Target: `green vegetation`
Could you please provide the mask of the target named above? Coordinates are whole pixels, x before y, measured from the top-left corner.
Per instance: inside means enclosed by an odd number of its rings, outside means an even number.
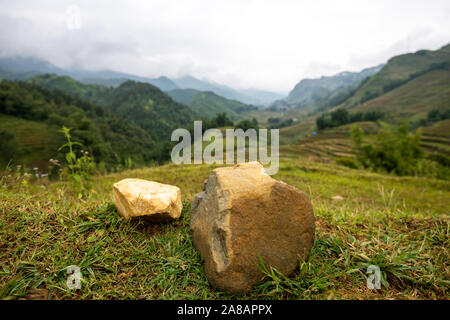
[[[212,128],[232,127],[234,124],[232,120],[228,118],[228,115],[224,112],[218,114],[214,117],[208,120],[209,119],[204,119],[203,128],[205,130]]]
[[[449,67],[450,59],[450,44],[436,51],[421,51],[417,53],[402,55],[392,58],[382,69],[349,88],[339,88],[334,94],[339,98],[332,103],[322,103],[326,101],[330,101],[327,94],[323,95],[322,102],[316,99],[314,103],[305,102],[292,105],[282,101],[274,105],[274,110],[269,109],[250,115],[257,118],[259,122],[270,126],[268,118],[278,118],[284,121],[293,118],[299,119],[299,123],[293,123],[290,127],[282,128],[280,139],[286,144],[293,144],[297,139],[306,138],[315,129],[314,124],[319,116],[321,124],[328,128],[335,127],[326,119],[330,119],[330,112],[324,116],[318,113],[328,110],[332,112],[338,109],[345,109],[357,119],[359,113],[376,112],[381,112],[385,114],[384,120],[392,124],[401,119],[411,121],[413,129],[430,125],[432,123],[427,118],[430,111],[437,110],[444,114],[448,108],[448,101],[450,101],[450,71]],[[355,121],[365,121],[364,116],[360,119]],[[301,86],[306,90],[306,82]],[[285,107],[280,110],[277,106]]]
[[[185,105],[190,106],[191,102],[195,95],[196,95],[201,92],[201,91],[193,89],[175,89],[167,92],[166,93],[174,100]]]
[[[271,129],[282,128],[291,126],[294,122],[294,121],[292,118],[284,120],[281,119],[276,117],[274,118],[273,119],[272,117],[268,119],[269,128]]]
[[[69,95],[77,97],[90,102],[97,105],[101,104],[103,101],[103,97],[106,96],[114,90],[109,87],[100,85],[86,84],[80,82],[68,76],[60,76],[53,74],[42,74],[44,75],[39,75],[27,81],[29,83],[37,85],[44,87],[48,89],[52,89],[59,90]]]
[[[384,117],[384,113],[379,111],[371,111],[363,113],[362,112],[358,112],[351,114],[345,109],[340,108],[328,114],[324,113],[316,119],[316,123],[318,130],[322,130],[327,128],[331,128],[356,122],[367,121],[376,121]]]
[[[146,83],[127,81],[116,88],[109,94],[102,99],[103,101],[102,105],[106,106],[113,112],[118,115],[135,123],[150,134],[156,140],[170,140],[170,134],[175,129],[191,126],[195,118],[194,114],[188,107],[174,101],[166,94],[154,86]]]
[[[392,129],[385,129],[375,136],[376,140],[372,143],[368,144],[364,143],[364,131],[356,126],[352,132],[352,138],[355,144],[357,151],[357,157],[364,167],[376,170],[384,170],[388,172],[392,172],[399,175],[414,175],[418,163],[423,157],[423,151],[420,147],[420,131],[413,135],[410,135],[408,124],[403,124]]]
[[[450,44],[436,51],[427,51],[423,50],[416,53],[410,53],[394,57],[378,72],[366,80],[354,94],[341,105],[343,107],[353,107],[359,105],[364,105],[359,109],[371,107],[375,104],[378,106],[384,104],[384,108],[391,109],[391,113],[398,111],[405,111],[412,115],[415,110],[405,104],[401,105],[407,110],[400,110],[401,106],[397,106],[399,101],[395,101],[400,94],[416,95],[415,103],[420,102],[431,95],[427,92],[430,86],[438,87],[440,78],[448,84],[449,63],[450,63]],[[433,96],[443,103],[448,95],[448,85],[443,89],[443,91]],[[419,87],[421,83],[422,90],[413,90],[414,83]],[[389,101],[383,98],[389,95]],[[406,86],[410,87],[403,90],[399,90]],[[429,107],[423,105],[422,108]]]
[[[0,150],[2,151],[0,155],[0,163],[6,163],[12,159],[15,155],[19,153],[19,149],[15,140],[14,135],[10,132],[6,130],[1,130],[0,133]]]
[[[428,114],[427,119],[429,122],[435,122],[443,120],[450,119],[450,109],[445,110],[441,111],[437,109],[433,109],[435,110],[431,110]]]
[[[236,128],[239,128],[244,130],[245,131],[249,129],[253,129],[258,130],[259,128],[259,126],[257,121],[254,117],[252,120],[243,120],[236,124]]]
[[[231,120],[235,121],[243,119],[242,113],[251,111],[257,108],[253,106],[244,104],[238,101],[225,98],[218,95],[212,92],[208,91],[203,92],[201,91],[190,89],[178,89],[167,92],[173,99],[189,106],[192,111],[204,118],[211,118],[220,113],[226,113]]]
[[[71,129],[63,126],[60,131],[68,141],[58,149],[61,150],[67,148],[68,152],[64,155],[67,162],[67,167],[61,167],[61,179],[65,178],[74,182],[75,187],[79,190],[78,197],[80,198],[84,195],[80,192],[90,192],[91,186],[91,177],[95,169],[95,164],[92,157],[90,157],[88,151],[80,150],[82,155],[80,158],[75,151],[75,146],[83,147],[83,145],[77,142],[72,141],[72,137],[70,133]],[[56,161],[55,164],[59,164]]]
[[[26,186],[16,183],[14,178],[2,178],[0,197],[0,261],[0,297],[11,299],[22,297],[32,299],[43,295],[52,299],[315,299],[448,299],[449,224],[448,215],[450,188],[449,182],[419,177],[398,177],[298,159],[281,162],[280,171],[275,177],[295,186],[307,193],[313,204],[316,217],[316,241],[308,259],[300,264],[296,272],[290,277],[281,276],[274,270],[267,270],[264,280],[247,294],[236,296],[227,295],[212,288],[205,277],[202,260],[194,248],[189,229],[189,207],[195,193],[201,191],[203,183],[214,167],[205,165],[179,166],[171,165],[130,171],[95,177],[90,197],[79,201],[71,183],[49,183],[45,178],[37,179]],[[111,187],[113,183],[127,177],[135,177],[177,185],[182,189],[184,207],[181,219],[171,224],[148,225],[121,219],[111,202]],[[83,277],[81,290],[71,291],[66,288],[66,268],[74,263],[80,267]],[[367,267],[372,264],[380,266],[383,277],[382,290],[370,290],[366,288]],[[330,198],[338,194],[345,199],[338,201]]]
[[[16,164],[24,162],[28,165],[44,168],[48,165],[48,160],[52,158],[60,160],[64,159],[64,154],[56,151],[63,143],[63,139],[57,131],[63,126],[69,127],[73,129],[71,133],[75,140],[83,144],[88,152],[94,157],[95,161],[110,169],[125,165],[126,159],[131,159],[137,164],[143,165],[152,161],[160,161],[167,158],[166,154],[161,152],[159,145],[148,133],[132,122],[124,120],[102,107],[93,105],[77,97],[70,96],[58,90],[49,90],[35,84],[17,82],[1,81],[0,86],[0,123],[18,143],[18,149],[11,153],[11,147],[7,147],[11,155],[2,152],[3,166],[11,160]]]
[[[21,298],[34,299],[42,294],[52,299],[408,299],[449,299],[449,280],[450,126],[448,102],[450,98],[449,45],[437,51],[423,51],[394,58],[376,74],[341,86],[336,78],[322,80],[331,86],[320,88],[317,83],[303,82],[300,89],[313,86],[306,99],[289,104],[279,100],[273,110],[262,110],[206,92],[191,90],[172,90],[169,96],[151,84],[127,81],[116,87],[83,84],[68,77],[41,75],[27,82],[0,81],[0,298],[13,299]],[[205,165],[152,165],[167,160],[171,151],[170,134],[177,127],[192,130],[193,120],[203,119],[203,129],[237,127],[244,129],[264,127],[280,129],[280,170],[275,177],[306,192],[313,204],[316,217],[316,241],[309,256],[289,278],[263,266],[265,277],[251,292],[237,296],[227,295],[212,288],[205,277],[202,260],[194,248],[189,230],[191,201],[215,166]],[[176,185],[181,188],[184,206],[181,219],[173,223],[153,225],[121,219],[111,201],[112,184],[129,176]],[[65,286],[67,265],[79,265],[83,275],[82,290],[70,291]],[[382,290],[369,290],[366,286],[368,265],[380,266],[382,274]],[[407,119],[403,125],[396,126],[397,118]],[[318,117],[316,112],[332,109]]]
[[[356,125],[352,130],[351,134],[357,154],[356,160],[352,160],[344,158],[338,160],[338,163],[354,168],[362,167],[377,171],[383,171],[400,175],[425,175],[443,179],[450,179],[450,168],[446,156],[437,154],[429,156],[427,161],[424,158],[424,152],[420,145],[420,131],[416,131],[415,134],[411,134],[408,122],[395,127],[384,129],[379,133],[368,143],[364,141],[364,131]]]
[[[156,87],[147,83],[131,81],[126,81],[116,88],[111,88],[99,85],[88,85],[77,81],[69,77],[62,77],[54,75],[42,75],[29,80],[32,82],[48,88],[60,90],[68,94],[79,97],[96,105],[103,106],[115,114],[125,119],[132,121],[150,134],[154,140],[170,138],[170,134],[174,129],[191,125],[195,117],[194,113],[186,106],[174,101],[166,94]]]

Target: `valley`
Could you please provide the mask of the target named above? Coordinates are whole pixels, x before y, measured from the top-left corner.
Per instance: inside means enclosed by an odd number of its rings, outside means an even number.
[[[300,80],[287,96],[262,90],[237,89],[189,76],[171,79],[167,77],[149,78],[111,71],[64,70],[39,59],[13,58],[0,60],[0,262],[0,299],[32,299],[43,292],[51,299],[448,299],[450,164],[450,44],[435,51],[424,50],[393,57],[386,63],[357,72],[342,72],[333,76]],[[203,120],[202,134],[208,129],[279,129],[279,169],[274,177],[303,191],[311,201],[316,219],[316,241],[307,259],[288,278],[273,270],[264,270],[264,280],[247,293],[233,295],[211,288],[204,271],[202,258],[194,248],[190,228],[192,201],[214,168],[226,165],[210,164],[173,164],[170,151],[178,142],[170,140],[172,132],[180,127],[193,136],[195,120]],[[173,223],[149,224],[121,219],[111,200],[112,185],[119,180],[133,177],[179,186],[183,207],[181,217]],[[79,264],[84,277],[82,290],[72,291],[64,287],[66,265]],[[366,287],[366,270],[371,264],[382,268],[382,289],[372,291]],[[206,141],[197,142],[201,152],[209,145]],[[247,142],[242,148],[248,157],[251,150]]]

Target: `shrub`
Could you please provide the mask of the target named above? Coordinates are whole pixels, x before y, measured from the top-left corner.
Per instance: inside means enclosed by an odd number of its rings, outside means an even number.
[[[345,109],[340,108],[328,114],[326,112],[316,119],[316,123],[318,130],[323,130],[323,129],[336,127],[350,123],[362,121],[376,121],[384,117],[384,113],[380,111],[369,111],[365,113],[358,112],[351,114]]]
[[[238,123],[237,122],[236,128],[240,128],[244,130],[245,131],[251,128],[258,130],[259,127],[258,124],[257,120],[254,118],[251,120],[243,120]]]
[[[427,158],[431,160],[436,162],[445,167],[450,167],[450,157],[446,156],[442,154],[432,154],[427,157]]]
[[[392,129],[387,129],[376,135],[374,144],[364,144],[364,133],[360,130],[356,129],[352,130],[352,136],[357,152],[357,159],[365,168],[369,168],[376,171],[384,171],[394,173],[398,175],[416,175],[418,162],[423,158],[423,151],[420,145],[420,132],[411,135],[408,123],[404,123]]]
[[[360,168],[361,164],[359,163],[357,159],[353,158],[341,157],[342,158],[338,158],[335,160],[337,164],[341,165],[354,169],[356,169]]]

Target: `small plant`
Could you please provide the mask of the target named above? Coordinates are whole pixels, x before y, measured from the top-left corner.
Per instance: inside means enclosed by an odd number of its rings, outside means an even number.
[[[357,154],[357,159],[365,168],[369,168],[375,171],[383,171],[400,175],[415,175],[417,172],[417,167],[419,162],[423,157],[424,152],[420,146],[420,131],[413,134],[410,133],[410,128],[408,123],[404,123],[396,127],[386,129],[376,135],[374,143],[365,143],[364,138],[364,132],[360,129],[356,127],[352,128],[351,135]]]
[[[80,191],[77,196],[81,199],[83,191],[89,191],[91,188],[91,184],[92,180],[91,177],[95,169],[95,164],[93,159],[87,151],[81,150],[81,156],[77,157],[74,146],[84,147],[81,143],[72,141],[71,129],[64,126],[59,130],[66,138],[67,142],[57,150],[60,151],[65,148],[69,150],[65,155],[67,166],[65,167],[61,165],[56,161],[52,159],[54,164],[61,166],[61,177],[72,181],[79,187]]]

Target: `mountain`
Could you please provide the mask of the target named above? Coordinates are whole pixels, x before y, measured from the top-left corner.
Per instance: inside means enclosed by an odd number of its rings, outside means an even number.
[[[152,79],[123,74],[118,74],[116,78],[112,77],[108,78],[98,78],[93,77],[89,78],[81,78],[80,81],[86,84],[94,84],[106,86],[118,87],[123,83],[129,80],[147,83],[151,84],[159,88],[164,91],[167,91],[177,89],[178,87],[173,81],[166,77],[162,76],[161,77]]]
[[[176,89],[165,92],[172,98],[172,99],[180,103],[190,106],[190,104],[195,95],[202,92],[202,91],[197,90],[193,89]]]
[[[162,76],[158,78],[147,78],[119,72],[107,70],[93,71],[88,71],[80,69],[65,69],[59,68],[46,61],[31,57],[4,57],[0,59],[0,78],[12,80],[27,80],[39,74],[47,74],[66,75],[87,84],[96,84],[108,86],[118,86],[128,80],[143,82],[152,84],[164,91],[175,89],[179,87],[173,81],[166,77]]]
[[[358,105],[363,104],[367,101],[380,97],[389,92],[407,84],[412,81],[422,77],[429,73],[440,74],[439,78],[445,77],[446,71],[450,62],[450,44],[436,51],[422,50],[416,52],[401,55],[391,58],[385,66],[376,74],[366,80],[354,94],[354,95],[342,104],[343,107],[354,107]],[[428,83],[427,86],[433,85],[432,83]],[[409,94],[416,94],[414,91]]]
[[[312,104],[318,100],[330,97],[334,93],[343,89],[347,89],[358,84],[360,82],[366,78],[378,72],[382,67],[382,65],[365,69],[360,72],[342,72],[335,75],[326,77],[324,76],[318,79],[304,79],[299,82],[284,100],[289,104],[296,104],[305,105]]]
[[[283,98],[284,96],[283,94],[270,91],[259,90],[255,89],[240,89],[239,91],[246,95],[247,96],[251,97],[257,101],[260,101],[253,104],[262,104],[266,105],[276,100]]]
[[[0,60],[0,70],[9,73],[16,73],[20,74],[29,73],[50,73],[61,74],[65,71],[57,67],[46,61],[31,57],[2,57]]]
[[[363,114],[380,114],[384,116],[379,126],[396,123],[400,120],[410,122],[413,128],[421,128],[425,133],[431,125],[438,125],[440,121],[447,123],[450,112],[450,45],[447,45],[435,51],[424,50],[392,57],[381,70],[360,82],[347,98],[332,107],[330,111],[336,112],[345,108],[349,114],[348,120],[352,119],[361,119]],[[330,118],[331,114],[327,112],[321,113],[314,113],[304,114],[299,123],[284,129],[280,131],[280,136],[284,143],[291,143],[300,138],[304,138],[317,128],[317,118],[324,116]],[[442,138],[428,137],[428,149],[432,145],[440,153],[443,149],[448,154],[448,139],[441,144]],[[286,112],[279,112],[280,116],[284,119],[294,111],[299,112],[304,110],[290,109]],[[347,126],[342,124],[339,128],[326,129],[332,131]],[[445,134],[444,124],[441,125],[441,134]],[[355,120],[360,126],[365,124]],[[335,145],[336,141],[330,141],[331,145]],[[375,122],[370,123],[377,126]],[[352,125],[347,125],[348,129]],[[319,136],[323,137],[324,133]]]
[[[72,78],[68,76],[59,76],[55,74],[43,74],[34,77],[27,82],[29,82],[50,89],[56,89],[62,91],[67,94],[79,97],[94,104],[98,105],[103,104],[103,100],[106,95],[110,92],[112,92],[113,88],[100,85],[95,85],[85,84]]]
[[[161,76],[161,77],[153,79],[150,79],[149,83],[150,83],[164,91],[174,90],[175,89],[179,88],[173,81],[168,78],[164,76]]]
[[[6,79],[14,81],[24,81],[29,79],[37,75],[45,73],[51,73],[61,75],[65,72],[61,69],[53,65],[48,62],[35,58],[29,57],[30,58],[18,57],[0,57],[0,79]]]
[[[414,53],[405,54],[394,57],[377,73],[363,82],[356,92],[338,107],[360,110],[380,110],[392,116],[406,118],[417,118],[424,117],[428,111],[435,109],[445,110],[450,108],[450,44],[435,51],[421,50]]]
[[[237,100],[247,104],[263,105],[283,97],[283,95],[269,91],[248,89],[237,90],[230,87],[205,80],[200,80],[191,76],[187,76],[173,80],[163,76],[156,78],[148,78],[125,73],[108,70],[89,71],[78,68],[67,69],[59,68],[46,61],[31,57],[2,57],[0,60],[0,79],[3,78],[11,80],[27,80],[40,74],[52,74],[68,76],[86,84],[94,84],[117,87],[128,80],[147,83],[154,85],[164,91],[168,91],[176,89],[193,89],[201,91],[210,91],[227,98]]]
[[[178,128],[185,128],[193,125],[196,115],[186,106],[173,100],[165,93],[158,88],[150,84],[141,82],[127,81],[107,94],[103,99],[102,105],[108,106],[114,113],[125,118],[133,121],[152,134],[157,139],[166,139],[170,140],[170,135],[172,131]]]
[[[155,139],[163,139],[167,142],[170,137],[170,133],[177,128],[191,126],[195,118],[195,114],[188,107],[173,100],[165,93],[158,88],[150,84],[128,80],[116,88],[97,85],[88,85],[75,80],[67,76],[60,76],[47,74],[38,76],[28,81],[47,88],[60,90],[68,94],[79,97],[97,105],[103,106],[117,115],[125,119],[132,121],[148,132]]]
[[[228,99],[218,95],[210,91],[200,91],[192,89],[175,89],[177,90],[168,91],[167,94],[177,101],[187,105],[197,114],[205,118],[211,118],[217,115],[217,114],[225,112],[229,117],[233,121],[244,119],[240,114],[247,111],[255,110],[256,107],[242,103],[236,100]]]

